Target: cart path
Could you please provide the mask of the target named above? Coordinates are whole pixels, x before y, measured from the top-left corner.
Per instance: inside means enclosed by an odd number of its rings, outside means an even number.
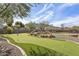
[[[74,37],[65,35],[61,35],[60,33],[60,35],[56,34],[55,35],[56,38],[68,41],[71,41],[75,43],[79,44],[79,38]]]

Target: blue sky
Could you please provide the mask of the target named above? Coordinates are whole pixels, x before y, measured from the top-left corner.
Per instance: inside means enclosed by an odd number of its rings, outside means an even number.
[[[31,9],[31,11],[28,17],[26,17],[23,19],[19,19],[19,21],[21,21],[25,24],[31,21],[34,22],[38,23],[44,21],[48,21],[49,23],[50,24],[56,26],[61,26],[59,25],[64,24],[66,26],[72,26],[77,25],[78,27],[79,23],[79,4],[75,3],[55,3],[49,4],[51,3],[47,4],[41,3],[43,4],[37,4],[37,6],[33,6]],[[14,22],[18,21],[17,20],[17,18],[15,18]],[[34,5],[34,4],[33,3],[33,5]]]

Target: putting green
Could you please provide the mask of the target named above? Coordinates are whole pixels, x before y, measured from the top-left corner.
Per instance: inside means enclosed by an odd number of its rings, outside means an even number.
[[[28,34],[25,33],[19,34],[19,36],[15,35],[17,34],[8,34],[4,36],[7,36],[13,39],[14,40],[16,41],[14,42],[21,43],[28,43],[37,45],[49,48],[49,49],[53,49],[54,50],[62,53],[67,55],[74,56],[79,56],[79,45],[72,42],[62,41],[59,40],[54,38],[53,39],[43,38],[32,36]]]

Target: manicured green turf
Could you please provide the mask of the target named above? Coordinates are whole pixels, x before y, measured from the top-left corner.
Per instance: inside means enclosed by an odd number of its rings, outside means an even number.
[[[14,41],[11,37],[5,36],[1,36],[1,38],[4,37],[2,38],[6,38],[12,43],[19,46],[25,51],[26,55],[31,56],[67,56],[64,54],[51,49],[37,45],[28,43],[18,43]]]
[[[17,43],[17,45],[21,47],[23,50],[24,48],[24,50],[28,56],[33,56],[34,55],[35,56],[34,52],[33,54],[30,54],[31,48],[36,52],[36,56],[60,56],[64,56],[65,54],[58,52],[54,50],[50,49],[40,46],[32,44],[24,43]],[[37,49],[38,47],[39,49]],[[40,51],[38,50],[40,49]],[[47,53],[47,51],[48,51],[48,52]],[[41,53],[41,54],[40,55],[40,53]],[[44,54],[45,52],[45,55]]]
[[[60,41],[57,39],[52,38],[54,39],[42,38],[41,38],[33,36],[31,36],[28,34],[22,33],[24,34],[20,34],[18,37],[16,34],[9,34],[4,36],[7,36],[13,39],[14,40],[16,41],[14,42],[21,43],[19,44],[24,43],[22,44],[26,43],[24,44],[29,43],[36,45],[42,46],[56,51],[59,52],[64,53],[62,54],[73,56],[71,55],[75,56],[79,56],[79,52],[78,54],[79,50],[79,45],[71,42],[64,41]],[[25,45],[23,45],[23,46],[24,46]],[[21,45],[21,47],[22,47],[22,46]]]

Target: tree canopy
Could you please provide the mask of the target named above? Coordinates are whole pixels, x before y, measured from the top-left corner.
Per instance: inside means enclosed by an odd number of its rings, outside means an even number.
[[[30,11],[31,7],[31,4],[27,3],[28,4],[22,3],[1,3],[0,6],[0,19],[2,19],[2,21],[3,21],[9,24],[9,25],[13,22],[13,18],[16,17],[21,17],[19,18],[27,17],[27,16],[31,10]]]

